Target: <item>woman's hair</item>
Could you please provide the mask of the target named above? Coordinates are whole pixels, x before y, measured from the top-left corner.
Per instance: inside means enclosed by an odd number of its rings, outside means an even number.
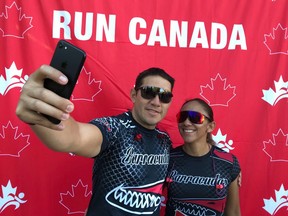
[[[199,98],[192,98],[194,99],[190,99],[186,101],[185,101],[181,107],[181,110],[183,106],[188,103],[193,102],[198,102],[206,112],[207,114],[208,119],[209,117],[208,121],[210,122],[213,122],[214,120],[214,115],[213,111],[211,107],[208,103],[203,100]],[[207,135],[207,142],[212,145],[215,145],[216,144],[214,140],[212,139],[212,135],[213,134],[209,133]]]

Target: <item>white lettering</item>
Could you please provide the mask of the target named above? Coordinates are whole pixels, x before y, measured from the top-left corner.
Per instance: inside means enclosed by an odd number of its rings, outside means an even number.
[[[171,20],[170,25],[170,47],[176,47],[176,38],[179,44],[179,47],[187,47],[187,43],[188,27],[188,22],[186,21],[181,22],[181,29],[180,31],[179,22],[175,20]]]
[[[53,10],[53,25],[52,32],[53,38],[61,38],[61,31],[62,29],[63,39],[71,39],[73,35],[79,40],[90,40],[92,37],[94,26],[93,18],[94,20],[94,14],[90,12],[85,14],[85,19],[83,18],[84,16],[82,12],[75,12],[73,19],[71,18],[71,14],[67,11],[61,11]],[[97,14],[96,25],[96,41],[103,41],[105,36],[107,42],[115,42],[116,22],[116,15],[109,15],[107,20],[105,14]],[[71,25],[74,24],[74,30],[75,31],[71,32]],[[70,23],[73,21],[75,23]]]
[[[160,45],[166,47],[167,45],[166,35],[164,25],[163,20],[154,20],[150,34],[147,45],[150,46],[154,46],[156,42],[160,42]]]
[[[145,43],[149,46],[155,46],[158,42],[163,47],[176,47],[177,43],[182,48],[187,48],[188,40],[188,26],[189,22],[185,21],[180,22],[175,20],[170,20],[170,27],[169,31],[166,31],[165,26],[163,20],[159,20],[157,19],[153,21],[152,27],[149,31],[146,21],[142,18],[137,17],[130,20],[129,31],[129,38],[131,43],[135,45],[144,45]],[[197,48],[197,46],[207,49],[209,48],[214,49],[224,49],[227,45],[229,36],[225,25],[220,23],[211,23],[211,27],[210,44],[206,30],[206,25],[204,22],[196,21],[194,27],[192,30],[191,37],[189,43],[189,48]],[[236,46],[240,46],[240,49],[247,50],[246,39],[244,30],[243,26],[239,24],[234,24],[228,46],[228,50],[236,49]],[[170,33],[169,34],[169,44],[166,36],[166,32]],[[143,33],[144,31],[149,33]]]
[[[197,44],[201,44],[202,46],[202,48],[209,48],[208,43],[208,41],[205,26],[204,22],[195,22],[195,24],[193,32],[190,43],[189,47],[191,47],[196,48]]]
[[[88,40],[92,37],[93,23],[93,13],[86,13],[85,32],[83,36],[82,32],[83,16],[83,13],[77,12],[75,12],[75,24],[74,28],[75,36],[78,40]]]
[[[146,28],[147,26],[146,21],[142,18],[134,17],[136,18],[131,19],[129,26],[129,40],[130,40],[132,44],[137,45],[141,45],[145,43],[146,39],[146,35],[144,34],[139,34],[138,39],[136,36],[137,30],[137,26],[139,26],[139,28]]]
[[[170,174],[171,179],[174,181],[178,183],[189,184],[201,185],[208,186],[214,186],[217,184],[223,184],[224,188],[228,186],[228,179],[224,178],[220,178],[220,174],[216,174],[215,177],[194,176],[188,175],[182,175],[178,173],[178,172],[174,170]]]
[[[230,50],[232,49],[236,49],[236,46],[239,44],[242,50],[247,50],[246,39],[244,30],[243,26],[239,24],[235,24],[233,27],[233,28],[232,32],[228,49]],[[240,39],[237,39],[238,38]]]
[[[62,28],[64,34],[64,38],[66,39],[71,39],[71,30],[69,26],[69,25],[71,21],[71,16],[69,12],[65,11],[60,11],[54,10],[53,15],[53,26],[52,31],[53,38],[60,38],[60,32]]]
[[[170,26],[165,25],[163,20],[157,19],[153,20],[151,28],[147,24],[146,19],[139,17],[135,17],[130,20],[128,32],[128,36],[131,43],[135,45],[141,45],[154,46],[159,44],[162,47],[168,47],[193,48],[214,49],[219,50],[227,48],[229,50],[234,50],[239,47],[242,50],[247,50],[247,46],[245,32],[242,24],[234,24],[232,27],[232,32],[228,32],[225,24],[212,22],[211,24],[211,33],[207,35],[207,23],[200,21],[194,22],[194,26],[191,28],[192,24],[187,21],[170,20]],[[74,37],[79,40],[85,41],[95,37],[95,41],[103,41],[106,39],[107,42],[115,43],[116,39],[116,15],[95,14],[91,12],[84,13],[75,11],[74,16],[67,11],[53,10],[53,22],[52,34],[53,38],[59,38],[70,39]]]
[[[107,22],[106,18],[104,14],[97,14],[97,18],[96,33],[96,41],[102,41],[103,39],[103,31],[105,34],[107,42],[115,42],[115,38],[116,22],[116,15],[109,15],[109,24],[107,24]]]
[[[225,48],[225,47],[227,43],[227,30],[225,26],[225,25],[218,23],[212,23],[211,32],[211,42],[210,44],[212,49],[221,49]],[[219,35],[219,37],[217,36]],[[219,34],[218,33],[219,31]]]
[[[134,152],[134,148],[132,146],[130,149],[129,147],[125,153],[125,155],[122,159],[122,163],[126,165],[167,165],[169,162],[169,155],[166,150],[164,153],[165,154],[158,154],[160,155],[152,154],[138,154]]]

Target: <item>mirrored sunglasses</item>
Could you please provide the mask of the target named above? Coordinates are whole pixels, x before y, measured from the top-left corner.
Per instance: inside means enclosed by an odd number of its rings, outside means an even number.
[[[208,117],[199,112],[193,111],[181,111],[177,114],[176,118],[177,116],[177,122],[180,123],[184,122],[188,117],[189,121],[195,124],[203,124],[203,123],[206,117],[209,121],[212,121]]]
[[[141,96],[142,98],[150,100],[156,97],[157,94],[159,98],[159,100],[163,103],[170,103],[173,96],[174,95],[170,92],[165,90],[165,89],[157,87],[151,86],[143,86],[136,89],[135,89],[136,91],[140,90],[141,92]]]

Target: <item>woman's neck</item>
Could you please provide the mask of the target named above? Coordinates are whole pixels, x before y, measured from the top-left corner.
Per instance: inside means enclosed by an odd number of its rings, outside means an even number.
[[[203,144],[203,143],[198,144],[194,143],[193,144],[191,143],[185,143],[182,148],[183,148],[184,152],[185,152],[190,155],[193,156],[199,157],[205,155],[209,152],[212,147],[212,145],[208,143]]]

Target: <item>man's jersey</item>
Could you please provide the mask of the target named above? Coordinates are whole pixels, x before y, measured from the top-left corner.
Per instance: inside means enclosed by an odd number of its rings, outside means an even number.
[[[166,216],[192,216],[199,215],[203,216],[208,215],[218,216],[223,215],[229,186],[232,181],[234,181],[240,172],[240,168],[238,160],[233,154],[225,152],[219,148],[215,146],[212,147],[208,154],[200,157],[194,157],[184,152],[181,145],[171,151],[170,159],[169,172],[167,180],[168,199],[166,205]]]
[[[160,210],[162,187],[167,173],[169,161],[169,155],[171,144],[170,138],[166,133],[156,129],[150,130],[141,126],[132,117],[131,112],[127,112],[114,117],[106,117],[93,120],[91,123],[99,127],[103,135],[103,141],[100,153],[95,159],[93,170],[93,188],[92,197],[88,209],[87,216],[121,216],[144,215],[150,215],[159,216]]]

